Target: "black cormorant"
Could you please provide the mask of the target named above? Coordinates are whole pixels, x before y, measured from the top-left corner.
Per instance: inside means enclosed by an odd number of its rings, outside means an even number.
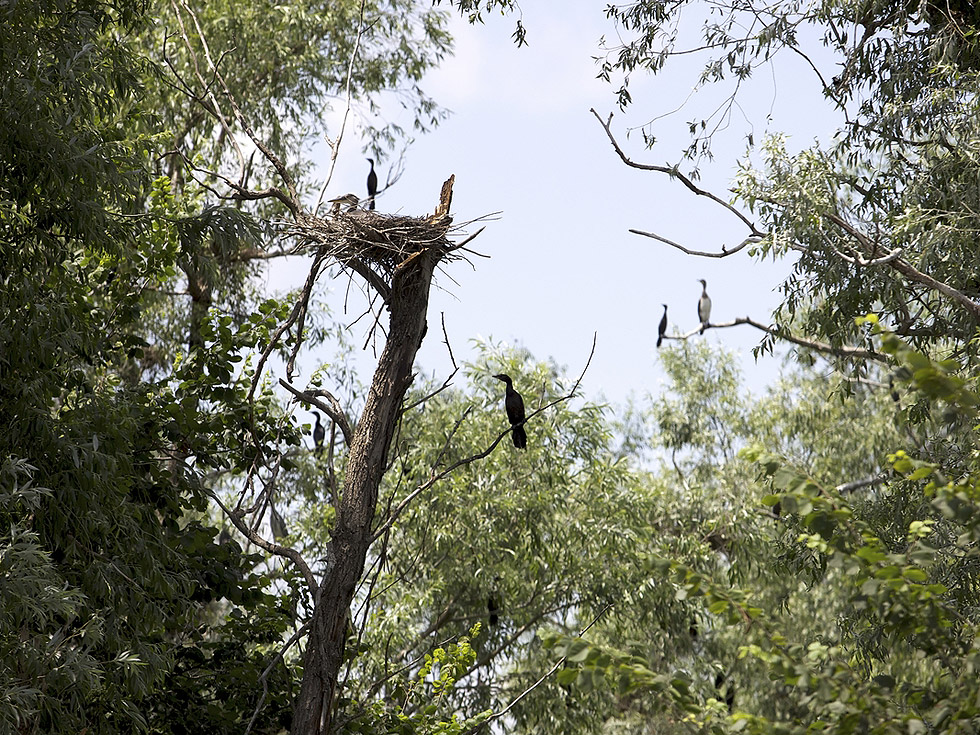
[[[315,447],[313,452],[317,457],[322,452],[325,435],[325,430],[322,424],[321,425],[319,414],[316,412],[312,412],[315,417],[316,422],[312,434]]]
[[[715,676],[714,685],[719,694],[723,696],[730,713],[734,712],[735,696],[735,691],[734,682],[732,678],[721,672]]]
[[[657,349],[661,346],[662,340],[666,331],[668,323],[667,316],[667,305],[663,303],[664,312],[659,324],[658,331],[658,338],[656,344]]]
[[[371,167],[367,179],[368,205],[369,210],[375,210],[375,198],[378,188],[378,178],[374,168],[374,160],[369,158],[367,159]]]
[[[270,505],[270,526],[274,539],[279,540],[285,538],[289,535],[287,526],[283,518],[278,512],[274,506]]]
[[[703,279],[698,279],[702,286],[702,294],[698,303],[698,317],[701,323],[700,335],[704,333],[706,327],[709,326],[709,321],[711,309],[711,300],[706,291],[706,281]]]
[[[525,450],[527,442],[527,436],[523,424],[525,417],[525,412],[523,400],[520,394],[513,387],[512,380],[507,374],[495,374],[495,378],[506,383],[505,406],[508,419],[512,427],[512,436],[514,447]]]

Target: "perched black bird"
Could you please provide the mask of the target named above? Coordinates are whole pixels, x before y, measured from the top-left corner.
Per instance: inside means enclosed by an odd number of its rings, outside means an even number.
[[[701,325],[700,334],[704,333],[706,327],[709,326],[709,321],[711,310],[711,300],[706,291],[706,281],[703,279],[698,279],[703,288],[701,296],[699,300],[697,309],[698,315]]]
[[[488,618],[489,625],[496,626],[498,622],[498,605],[493,595],[489,595],[487,600]]]
[[[369,210],[375,210],[375,198],[378,188],[378,178],[374,168],[374,160],[369,158],[367,159],[371,166],[367,179],[368,205]]]
[[[270,504],[270,526],[274,539],[279,540],[285,538],[289,535],[287,526],[283,518],[276,508]]]
[[[515,448],[526,449],[527,437],[523,424],[525,417],[525,411],[522,397],[513,387],[512,379],[507,374],[495,374],[495,378],[506,383],[505,406],[508,419],[512,427],[512,437]]]
[[[735,696],[735,688],[733,679],[720,671],[716,676],[714,681],[714,685],[719,694],[724,697],[730,713],[734,712]]]
[[[322,424],[321,425],[319,414],[316,412],[312,412],[315,417],[316,423],[312,432],[314,444],[315,445],[314,452],[315,456],[319,456],[323,448],[323,443],[325,436],[325,430]]]
[[[667,314],[667,305],[663,303],[664,312],[658,328],[658,338],[656,343],[656,347],[659,348],[661,344],[668,325]]]

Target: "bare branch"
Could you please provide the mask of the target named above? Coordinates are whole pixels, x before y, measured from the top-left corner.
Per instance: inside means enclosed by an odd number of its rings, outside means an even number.
[[[301,391],[292,386],[280,377],[279,384],[295,396],[297,400],[320,409],[337,424],[343,433],[345,444],[349,447],[353,437],[353,430],[350,423],[339,402],[330,392],[322,389],[316,389],[305,391]],[[317,399],[324,398],[326,402]]]
[[[889,472],[884,472],[877,475],[862,479],[842,484],[835,487],[835,491],[839,493],[844,494],[868,487],[881,484],[887,480],[890,476]]]
[[[227,508],[218,496],[211,490],[205,487],[204,492],[212,498],[232,523],[243,535],[260,548],[270,553],[287,559],[293,563],[302,574],[307,584],[311,594],[315,596],[318,587],[315,576],[309,566],[300,554],[294,549],[265,540],[249,527],[244,521],[244,513],[240,511],[233,511]]]
[[[446,379],[441,387],[432,392],[402,409],[403,414],[426,402],[449,387],[453,378],[458,371],[457,367]]]
[[[441,320],[444,339],[444,343],[446,346],[452,363],[454,367],[453,375],[458,370],[458,367],[456,363],[452,352],[451,345],[449,340],[445,322],[445,317],[444,312],[441,312]]]
[[[885,363],[889,362],[885,356],[879,353],[861,348],[850,346],[835,346],[825,343],[796,336],[777,326],[767,326],[748,317],[741,317],[730,322],[720,323],[709,323],[703,328],[729,328],[745,324],[765,332],[777,338],[820,353],[851,359],[867,359]],[[700,333],[703,327],[699,326],[687,333],[676,335],[664,335],[664,339],[677,340],[686,340]]]
[[[365,29],[364,20],[365,1],[361,0],[359,11],[357,34],[348,64],[346,80],[346,105],[338,134],[335,140],[326,140],[331,150],[330,164],[327,175],[321,188],[316,204],[313,209],[314,216],[322,204],[325,193],[333,176],[352,104],[352,79],[354,66],[359,50],[361,39]]]
[[[192,19],[203,47],[211,72],[220,83],[235,115],[236,120],[252,142],[275,169],[286,188],[287,194],[274,188],[258,193],[251,192],[240,184],[233,184],[237,197],[245,199],[261,198],[272,196],[279,198],[295,217],[299,217],[302,211],[302,207],[296,186],[286,166],[272,150],[257,136],[248,123],[213,59],[203,30],[196,15],[185,0],[171,0],[175,10],[177,1]],[[238,151],[241,164],[240,180],[244,182],[245,176],[246,160],[225,117],[221,114],[222,127]],[[213,93],[209,93],[212,103],[220,115],[220,107]],[[188,41],[185,34],[185,38],[189,51],[193,54]],[[203,79],[198,71],[198,77],[204,85]],[[177,13],[183,30],[183,21]]]
[[[258,360],[247,400],[251,401],[258,386],[266,362],[282,336],[305,311],[316,279],[325,256],[317,253],[311,266],[303,290],[288,319],[279,326]],[[297,344],[302,343],[302,335],[297,335]],[[291,379],[291,371],[287,365],[287,378]]]
[[[752,221],[747,218],[743,213],[729,203],[723,200],[711,192],[700,188],[688,177],[683,174],[675,167],[668,167],[649,164],[643,164],[632,161],[622,150],[610,129],[612,112],[604,122],[594,108],[589,110],[596,118],[605,131],[617,154],[627,166],[641,170],[655,171],[678,179],[691,191],[696,195],[705,197],[718,204],[733,214],[747,226],[753,236],[760,238],[764,237],[764,233],[760,232]]]
[[[290,638],[275,654],[269,664],[259,677],[262,684],[263,690],[244,733],[244,735],[249,735],[261,711],[268,693],[268,676],[277,664],[284,661],[284,654],[308,631],[309,623],[307,622],[297,630]]]
[[[755,235],[750,236],[729,251],[723,244],[722,249],[719,253],[692,250],[661,236],[656,234],[634,229],[629,229],[630,233],[648,237],[671,246],[689,255],[711,258],[723,258],[734,254],[740,251],[750,244],[758,243],[761,238]]]
[[[215,95],[211,90],[211,85],[204,80],[197,57],[191,44],[178,3],[187,13],[193,21],[203,48],[213,76],[218,77],[217,67],[212,58],[208,44],[195,13],[191,9],[185,0],[170,0],[181,30],[181,34],[191,59],[195,74],[204,92],[211,104],[210,112],[216,116],[232,144],[239,158],[241,169],[244,173],[246,159],[232,131],[226,115],[222,112],[220,103]],[[194,99],[201,99],[195,95]]]

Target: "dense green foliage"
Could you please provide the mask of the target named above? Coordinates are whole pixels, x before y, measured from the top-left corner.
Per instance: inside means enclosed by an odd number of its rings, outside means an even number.
[[[263,599],[238,546],[215,544],[217,530],[200,521],[208,502],[195,478],[169,450],[199,426],[176,418],[172,389],[126,377],[126,366],[140,357],[143,344],[136,331],[142,290],[166,277],[175,257],[136,213],[149,188],[145,140],[126,134],[125,117],[139,113],[130,101],[138,94],[137,60],[105,33],[138,30],[140,4],[64,8],[53,2],[30,8],[23,4],[4,8],[3,67],[17,73],[4,75],[0,265],[0,413],[5,417],[0,439],[0,526],[3,530],[0,727],[6,732],[134,732],[154,722],[149,706],[164,685],[175,651],[208,627],[208,605],[222,598],[233,604]]]
[[[239,207],[202,205],[203,190],[186,178],[185,160],[222,162],[227,153],[207,115],[199,116],[187,95],[172,86],[181,61],[167,68],[159,54],[167,25],[153,22],[168,4],[49,1],[4,4],[0,45],[0,278],[0,587],[0,731],[29,733],[196,732],[276,732],[289,725],[293,674],[271,655],[295,622],[288,586],[270,582],[262,559],[222,532],[209,498],[229,479],[264,464],[272,449],[287,452],[298,444],[298,433],[272,395],[262,388],[248,401],[252,369],[239,370],[243,354],[266,344],[285,307],[273,300],[250,306],[248,253],[258,254],[268,232]],[[267,46],[257,53],[276,70],[229,64],[246,76],[231,79],[259,130],[286,152],[297,150],[310,133],[309,118],[343,90],[353,42],[348,25],[359,4],[332,4],[329,13],[310,3],[243,14],[211,2],[205,22],[221,44],[247,35],[258,45],[299,41],[277,58]],[[368,9],[398,20],[363,34],[352,94],[365,106],[384,90],[420,76],[448,47],[440,16],[388,3]],[[415,85],[402,99],[427,125],[440,114]],[[192,296],[186,309],[170,295],[185,288]],[[376,131],[378,142],[394,142],[400,130]],[[159,155],[176,144],[187,157]],[[284,18],[287,28],[267,26],[270,17]]]

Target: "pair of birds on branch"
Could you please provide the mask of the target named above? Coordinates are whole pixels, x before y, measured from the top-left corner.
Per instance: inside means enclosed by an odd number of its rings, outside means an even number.
[[[711,311],[712,303],[706,289],[706,279],[698,279],[702,286],[702,292],[697,305],[697,313],[701,326],[699,334],[703,334],[706,328],[710,325],[709,320]],[[660,347],[668,325],[667,316],[668,304],[662,304],[664,308],[664,312],[658,328],[658,336],[656,346]]]
[[[375,210],[375,200],[378,190],[378,178],[374,168],[374,160],[369,158],[367,160],[370,165],[370,170],[367,177],[367,210]],[[357,194],[349,193],[328,201],[333,205],[332,211],[333,215],[339,213],[342,207],[346,207],[346,211],[350,211],[354,209],[359,205],[360,201]]]

